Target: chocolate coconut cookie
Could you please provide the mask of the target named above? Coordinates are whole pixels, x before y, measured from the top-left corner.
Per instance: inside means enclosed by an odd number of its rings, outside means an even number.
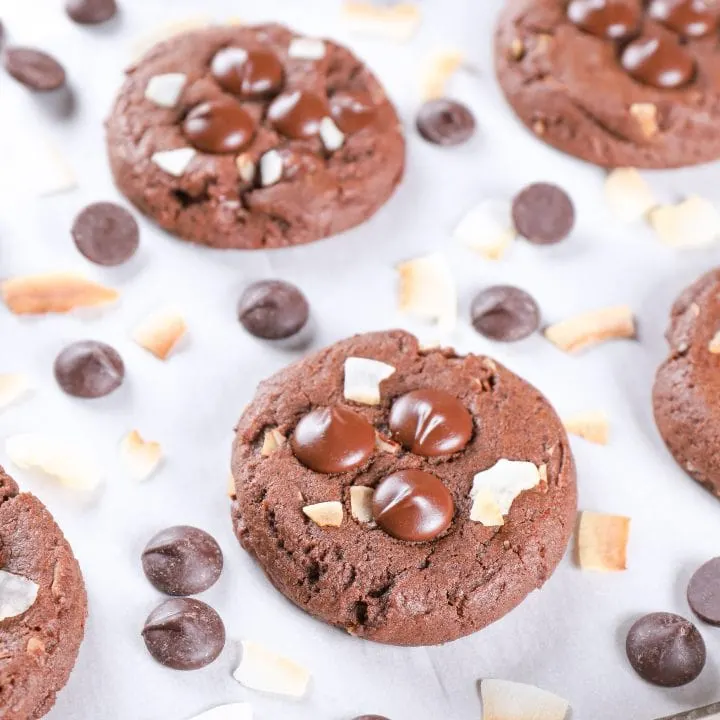
[[[106,126],[111,167],[119,189],[141,210],[167,230],[183,238],[216,248],[272,248],[306,243],[349,229],[367,220],[385,203],[404,174],[405,143],[397,114],[377,79],[350,51],[330,41],[298,36],[277,24],[251,27],[217,27],[179,35],[157,46],[131,69]]]
[[[713,270],[701,278],[682,294],[673,307],[667,337],[670,347],[669,357],[658,370],[653,395],[655,418],[660,432],[673,456],[689,475],[720,497],[720,458],[717,453],[717,438],[720,431],[720,410],[717,402],[720,395],[720,270]]]
[[[83,636],[87,609],[87,600],[81,571],[65,538],[49,513],[39,500],[30,494],[19,493],[17,484],[0,469],[0,716],[5,720],[34,720],[45,715],[55,703],[56,693],[64,687],[73,668]]]
[[[549,578],[565,551],[574,523],[576,504],[575,467],[565,432],[553,409],[539,392],[488,357],[458,356],[450,350],[420,350],[416,338],[400,330],[356,336],[298,362],[264,382],[238,424],[232,466],[236,486],[233,519],[237,537],[283,594],[309,613],[356,636],[398,645],[429,645],[450,641],[478,630],[502,617]]]
[[[719,7],[709,0],[508,0],[496,34],[496,67],[501,86],[521,121],[544,141],[565,152],[601,166],[624,167],[671,168],[716,160],[720,155],[720,54],[717,42]]]

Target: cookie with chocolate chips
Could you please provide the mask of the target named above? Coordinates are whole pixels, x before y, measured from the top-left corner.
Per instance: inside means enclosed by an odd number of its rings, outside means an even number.
[[[565,551],[574,523],[576,504],[575,467],[565,432],[553,409],[537,390],[486,356],[459,356],[450,350],[421,350],[416,338],[402,330],[355,336],[306,358],[265,381],[239,421],[231,462],[236,492],[232,515],[237,538],[286,597],[314,616],[361,638],[397,645],[429,645],[447,642],[481,629],[505,615],[550,577]]]
[[[5,720],[34,720],[46,715],[55,703],[56,695],[66,684],[74,665],[83,636],[87,611],[87,599],[81,571],[69,545],[48,511],[38,499],[28,493],[20,493],[15,482],[0,467],[0,716]]]
[[[520,120],[539,138],[562,151],[604,167],[672,168],[712,161],[720,157],[720,53],[717,42],[720,7],[714,0],[508,0],[496,33],[496,68],[501,87]]]
[[[131,202],[165,229],[182,238],[214,247],[247,249],[283,247],[307,243],[347,230],[367,220],[387,201],[402,178],[405,160],[405,143],[398,115],[375,76],[347,49],[331,41],[302,37],[279,25],[209,28],[173,37],[155,47],[130,70],[107,124],[108,152],[116,184]]]
[[[717,453],[717,441],[720,418],[717,402],[720,392],[720,269],[715,269],[700,278],[679,297],[672,309],[669,329],[666,335],[670,348],[669,355],[657,372],[653,394],[655,420],[665,443],[676,460],[688,474],[720,498],[720,458]]]

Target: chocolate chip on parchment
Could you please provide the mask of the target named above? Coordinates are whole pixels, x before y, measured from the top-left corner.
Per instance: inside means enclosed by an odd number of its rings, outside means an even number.
[[[13,78],[31,90],[39,92],[46,92],[56,90],[63,86],[66,80],[66,74],[64,69],[58,61],[47,53],[30,48],[22,47],[12,47],[5,51],[4,61],[5,69]]]
[[[458,102],[446,99],[438,99],[425,102],[418,112],[416,123],[418,131],[423,138],[432,143],[444,146],[453,146],[461,144],[469,140],[475,132],[475,120],[473,115],[467,107]]]
[[[565,191],[555,185],[547,183],[535,183],[522,190],[513,200],[512,213],[514,225],[519,234],[532,243],[541,244],[555,244],[566,238],[572,230],[575,220],[575,212],[573,203]]]
[[[94,341],[81,341],[68,346],[58,356],[55,362],[54,371],[57,382],[64,391],[71,396],[83,398],[99,398],[110,394],[122,384],[125,373],[124,363],[115,349],[108,345]]]
[[[297,334],[306,324],[309,318],[309,305],[303,293],[292,284],[278,280],[267,280],[254,283],[246,288],[239,302],[238,313],[240,322],[249,333],[261,339],[274,340],[285,339]]]
[[[720,556],[709,561],[700,567],[691,578],[688,588],[687,595],[689,604],[694,613],[702,620],[712,625],[720,626]]]
[[[69,0],[66,4],[66,11],[68,15],[74,22],[84,25],[93,25],[102,23],[107,21],[114,17],[117,12],[117,7],[116,0]]]
[[[121,206],[108,202],[101,202],[87,206],[75,219],[71,232],[78,250],[90,261],[103,266],[114,266],[122,264],[133,256],[139,246],[139,230],[137,222],[131,214]]]
[[[489,339],[505,342],[514,342],[526,338],[538,330],[540,323],[540,313],[537,303],[527,292],[512,286],[493,286],[482,291],[475,296],[471,306],[471,322],[476,331]]]

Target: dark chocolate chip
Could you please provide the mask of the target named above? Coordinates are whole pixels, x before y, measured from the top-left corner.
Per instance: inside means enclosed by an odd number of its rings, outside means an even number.
[[[121,206],[108,202],[101,202],[87,206],[76,218],[71,231],[78,250],[90,261],[103,266],[115,266],[123,263],[133,256],[139,246],[139,230],[137,222],[131,214]]]
[[[625,0],[571,0],[568,6],[567,13],[570,20],[582,30],[599,38],[613,40],[621,40],[630,36],[634,33],[640,24],[642,17],[642,6],[638,3]]]
[[[255,135],[256,123],[239,102],[229,96],[202,103],[190,110],[183,123],[183,129],[186,137],[200,151],[213,154],[223,154],[239,152],[248,146]]]
[[[540,313],[537,303],[527,292],[512,286],[493,286],[482,291],[476,295],[471,306],[471,321],[476,331],[489,339],[505,342],[513,342],[521,340],[536,332],[540,325]]]
[[[6,50],[4,60],[4,64],[7,71],[13,78],[33,91],[43,92],[56,90],[63,86],[66,80],[66,72],[60,63],[48,54],[31,48],[19,47],[13,47]]]
[[[213,608],[198,600],[187,598],[174,598],[164,602],[153,611],[147,619],[142,633],[147,649],[158,662],[168,667],[179,670],[192,670],[204,667],[213,662],[222,652],[225,642],[225,629],[222,620]]]
[[[229,92],[244,98],[263,98],[278,92],[282,87],[284,79],[284,71],[282,63],[274,52],[264,49],[246,50],[242,48],[232,46],[221,49],[214,57],[211,63],[212,74],[220,86]]]
[[[707,562],[696,571],[689,584],[687,594],[690,607],[699,618],[712,625],[720,627],[720,556]]]
[[[475,119],[470,110],[464,105],[458,102],[446,99],[435,99],[427,102],[421,107],[417,117],[416,124],[418,131],[424,139],[432,143],[444,146],[453,146],[461,144],[469,140],[475,132]]]
[[[675,614],[660,612],[644,616],[633,625],[628,634],[626,644],[626,652],[631,665],[640,676],[649,682],[662,687],[679,687],[696,679],[704,668],[706,660],[706,647],[702,637],[696,627],[689,621]]]
[[[203,592],[211,587],[219,578],[223,568],[223,557],[221,549],[213,537],[199,529],[187,526],[176,526],[164,530],[153,537],[144,549],[142,556],[143,569],[148,580],[159,590],[169,595],[178,596],[192,595]]]
[[[695,75],[696,65],[694,57],[676,38],[650,33],[646,33],[631,41],[624,49],[621,56],[621,65],[631,77],[641,83],[660,89],[675,89],[686,85],[692,81]]]
[[[106,344],[94,341],[81,341],[68,346],[58,356],[55,362],[54,371],[57,382],[68,395],[84,398],[97,398],[106,396],[122,385],[125,373],[124,363],[115,349]]]
[[[527,187],[518,194],[513,201],[512,214],[515,227],[518,233],[531,242],[539,244],[553,244],[561,241],[567,237],[573,228],[575,220],[575,213],[573,204],[567,193],[557,186],[547,183],[536,183]]]
[[[297,334],[307,323],[309,316],[309,306],[305,297],[298,288],[287,282],[276,280],[265,280],[253,284],[247,287],[240,300],[238,310],[239,320],[246,330],[253,335],[262,339],[275,340],[285,339]]]
[[[649,16],[666,26],[683,37],[690,38],[704,37],[714,32],[718,25],[718,15],[717,8],[704,0],[651,0],[647,10]]]
[[[88,25],[100,24],[109,20],[117,14],[117,7],[116,0],[68,0],[66,7],[67,13],[72,20],[79,24]]]
[[[318,135],[321,121],[330,114],[325,98],[312,92],[304,90],[294,90],[285,92],[277,96],[269,106],[267,112],[267,117],[278,132],[292,139],[307,139]]]

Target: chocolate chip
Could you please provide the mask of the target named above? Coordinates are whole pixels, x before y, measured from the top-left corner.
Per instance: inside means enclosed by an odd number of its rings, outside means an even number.
[[[540,313],[537,303],[527,292],[512,286],[493,286],[482,291],[476,295],[471,306],[471,321],[476,331],[489,339],[505,342],[513,342],[521,340],[536,332],[540,325]]]
[[[330,114],[325,98],[312,92],[304,90],[295,90],[282,93],[275,98],[268,108],[267,117],[277,131],[291,139],[307,139],[318,135],[321,121]]]
[[[693,56],[676,38],[647,32],[631,41],[624,49],[621,56],[621,65],[631,77],[641,83],[660,89],[674,89],[686,85],[694,78],[696,70],[696,62]]]
[[[84,398],[98,398],[110,394],[122,384],[125,373],[124,363],[116,350],[108,345],[93,341],[82,341],[70,345],[59,354],[55,362],[54,371],[57,382],[68,395]]]
[[[316,408],[303,417],[296,427],[291,438],[291,447],[298,460],[309,469],[325,474],[345,472],[363,464],[375,451],[375,429],[364,417],[349,409],[339,406],[327,408]]]
[[[627,656],[632,666],[641,677],[654,684],[664,687],[678,687],[686,684],[697,678],[705,666],[706,658],[706,647],[702,637],[695,626],[685,619],[675,614],[661,612],[647,615],[636,622],[629,631],[626,644]]]
[[[246,98],[264,98],[279,91],[283,85],[284,77],[284,69],[282,63],[275,53],[269,50],[258,49],[254,50],[247,50],[236,47],[227,47],[220,50],[212,59],[211,68],[213,76],[221,87],[235,95]]]
[[[277,340],[288,338],[298,333],[307,323],[309,316],[309,306],[305,297],[298,288],[287,282],[276,280],[268,280],[255,283],[246,288],[240,300],[238,311],[239,320],[246,330],[253,335],[262,339]]]
[[[6,50],[4,60],[5,69],[13,78],[33,91],[43,92],[55,90],[63,86],[66,80],[65,69],[50,55],[41,51],[29,48],[19,47],[13,47]]]
[[[707,562],[696,571],[689,584],[687,594],[690,607],[699,618],[712,625],[720,627],[720,556]]]
[[[519,234],[531,242],[539,244],[553,244],[561,241],[566,238],[574,226],[575,214],[573,203],[567,194],[560,188],[554,185],[546,183],[536,183],[527,187],[518,194],[513,201],[512,214],[515,227]]]
[[[221,549],[213,537],[199,529],[187,526],[176,526],[164,530],[153,537],[144,549],[142,556],[143,569],[148,580],[159,590],[169,595],[178,596],[192,595],[203,592],[211,587],[219,578],[223,568],[223,557]]]
[[[255,134],[257,124],[237,100],[229,97],[203,102],[190,110],[183,123],[183,131],[188,140],[200,151],[213,154],[236,153],[248,146]]]
[[[186,598],[175,598],[166,601],[156,608],[147,619],[142,633],[147,649],[158,662],[168,667],[179,670],[192,670],[204,667],[213,662],[222,652],[225,642],[225,629],[222,620],[213,608],[198,600]]]
[[[388,720],[390,719],[384,716],[374,715],[361,715],[363,716],[358,716],[352,719],[355,720]]]
[[[115,266],[123,263],[133,256],[139,246],[139,230],[137,222],[131,214],[121,206],[108,202],[101,202],[87,206],[76,218],[71,231],[73,238],[78,249],[88,260],[102,266]]]
[[[454,512],[454,502],[451,494],[438,477],[422,470],[409,469],[393,473],[380,482],[375,490],[372,501],[373,518],[386,533],[397,539],[412,542],[419,542],[431,540],[443,533],[451,524]]]
[[[68,0],[66,7],[66,11],[70,18],[78,24],[89,25],[99,24],[107,21],[114,17],[117,11],[116,0]]]
[[[427,102],[421,107],[417,117],[416,124],[418,131],[424,139],[432,143],[444,146],[453,146],[461,144],[469,140],[475,132],[475,120],[473,115],[467,107],[455,101],[444,99],[435,99]]]

